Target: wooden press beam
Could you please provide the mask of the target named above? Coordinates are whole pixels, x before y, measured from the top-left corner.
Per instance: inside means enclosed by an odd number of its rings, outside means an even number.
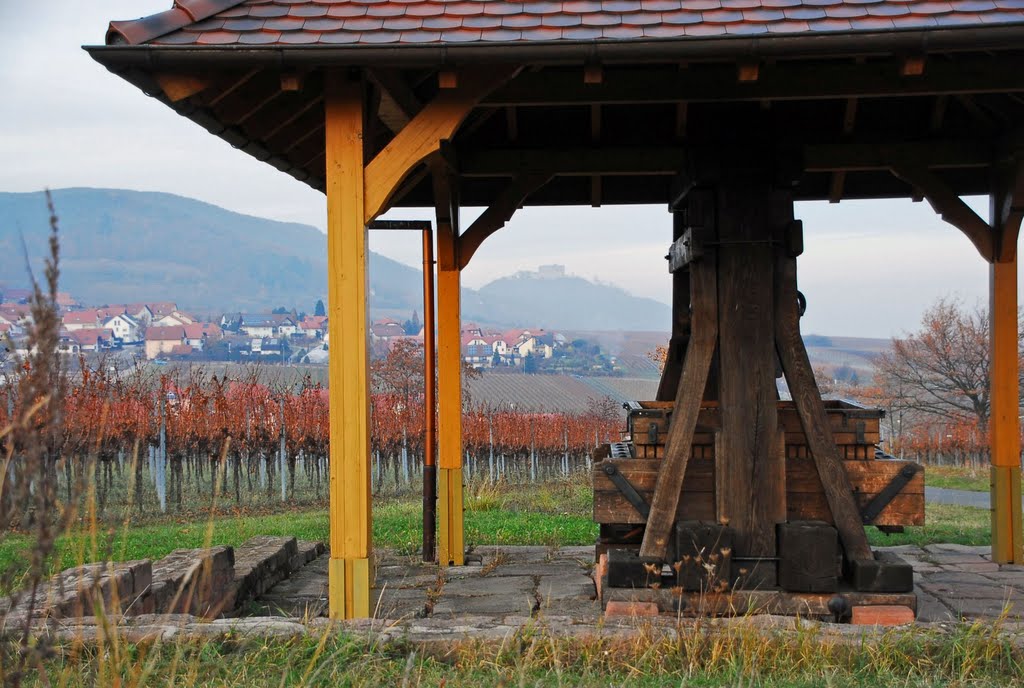
[[[800,332],[797,294],[796,259],[779,253],[775,274],[775,310],[776,346],[791,393],[838,532],[848,560],[869,560],[873,559],[850,481],[841,461]]]
[[[467,69],[460,73],[457,87],[443,90],[414,117],[374,158],[365,168],[366,194],[364,210],[367,224],[385,211],[396,189],[413,168],[439,149],[441,141],[451,139],[462,122],[485,95],[516,73],[514,68],[491,67]]]
[[[458,260],[459,270],[466,267],[477,250],[487,238],[500,229],[509,221],[517,209],[522,206],[527,197],[550,180],[551,174],[538,173],[524,175],[514,179],[501,193],[492,205],[488,207],[458,239]]]
[[[718,309],[716,269],[714,251],[709,251],[700,259],[690,265],[692,335],[687,348],[676,394],[676,402],[666,440],[665,456],[657,480],[640,552],[641,556],[664,559],[675,519],[682,487],[701,404],[718,335]]]

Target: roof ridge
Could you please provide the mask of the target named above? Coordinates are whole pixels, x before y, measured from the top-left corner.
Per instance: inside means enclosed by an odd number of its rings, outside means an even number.
[[[106,45],[117,45],[121,44],[136,45],[145,43],[190,25],[207,19],[219,13],[246,2],[246,0],[174,0],[172,8],[150,16],[134,20],[111,21],[105,39]]]

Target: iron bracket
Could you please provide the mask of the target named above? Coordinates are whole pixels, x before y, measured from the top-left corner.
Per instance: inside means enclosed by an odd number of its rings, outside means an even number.
[[[922,469],[916,464],[911,463],[906,465],[896,476],[861,509],[862,522],[867,525],[872,523],[888,505],[917,474]]]
[[[631,483],[619,471],[615,463],[605,462],[603,469],[605,473],[613,483],[637,511],[645,519],[649,518],[650,508],[648,504]]]

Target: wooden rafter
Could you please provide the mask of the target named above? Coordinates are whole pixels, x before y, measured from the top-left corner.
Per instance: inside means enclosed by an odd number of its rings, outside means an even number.
[[[368,79],[379,89],[381,96],[380,106],[378,115],[383,123],[394,133],[400,132],[422,108],[423,104],[398,70],[381,68],[368,71]]]
[[[923,75],[911,78],[901,77],[895,64],[839,61],[829,65],[813,63],[762,65],[756,82],[737,82],[734,66],[726,65],[680,70],[673,67],[647,67],[633,71],[608,72],[599,90],[581,83],[577,72],[570,70],[550,70],[527,72],[486,98],[485,103],[496,105],[567,105],[597,103],[640,103],[695,102],[725,100],[748,101],[791,99],[811,100],[863,97],[903,97],[913,95],[963,94],[1024,91],[1024,57],[1007,57],[998,61],[983,57],[960,57],[946,61],[932,61]]]
[[[957,228],[964,233],[985,259],[991,262],[994,257],[993,233],[988,223],[980,217],[936,175],[926,167],[915,161],[895,161],[890,167],[893,173],[919,191],[943,220]]]
[[[513,180],[501,193],[492,205],[487,208],[459,238],[458,259],[460,269],[464,269],[484,240],[504,226],[529,195],[538,189],[550,180],[551,174],[537,173],[524,175]]]

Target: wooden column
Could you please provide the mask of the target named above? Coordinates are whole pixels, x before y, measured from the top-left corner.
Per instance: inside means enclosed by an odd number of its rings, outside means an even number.
[[[1017,261],[1015,255],[1012,260],[995,262],[990,265],[990,323],[991,367],[990,371],[991,399],[990,429],[991,433],[991,491],[992,557],[998,563],[1021,563],[1024,559],[1024,534],[1022,536],[1019,389],[1017,283]]]
[[[737,181],[722,182],[717,191],[718,222],[719,398],[722,425],[715,461],[717,511],[720,522],[728,523],[736,531],[735,553],[741,556],[774,558],[776,524],[785,520],[785,466],[777,450],[777,418],[773,308],[774,236],[779,213],[772,204],[786,205],[787,198],[777,198],[767,183],[753,180]],[[751,567],[750,584],[775,586],[774,566]]]
[[[454,565],[459,566],[464,563],[464,538],[462,453],[461,334],[458,208],[453,181],[444,165],[439,163],[432,166],[437,217],[438,267],[437,291],[438,355],[438,441],[439,445],[438,500],[438,563],[443,566]]]
[[[1019,394],[1017,241],[1024,208],[1024,154],[1020,159],[1000,172],[991,201],[991,220],[994,238],[994,261],[990,266],[990,392],[992,557],[996,563],[1024,563],[1024,536],[1022,532]]]
[[[330,438],[330,508],[329,615],[334,619],[366,617],[370,614],[371,562],[371,506],[367,278],[367,233],[364,215],[363,108],[362,82],[333,74],[327,80],[325,104],[325,133],[328,254],[329,329],[331,352],[329,360]]]

